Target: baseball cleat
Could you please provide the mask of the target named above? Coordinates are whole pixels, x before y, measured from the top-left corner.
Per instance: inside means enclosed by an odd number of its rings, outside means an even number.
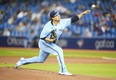
[[[65,72],[59,72],[60,75],[64,75],[71,76],[72,74],[73,73]]]
[[[15,67],[16,69],[20,66],[24,64],[22,62],[24,59],[22,56],[19,61],[16,63]]]

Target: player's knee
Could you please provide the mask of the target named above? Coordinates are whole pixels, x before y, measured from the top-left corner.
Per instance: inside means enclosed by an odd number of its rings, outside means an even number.
[[[40,61],[39,63],[44,63],[44,61]]]
[[[44,63],[46,61],[43,59],[39,60],[38,59],[38,63]]]
[[[40,60],[42,61],[39,61],[39,63],[44,63],[44,60]]]
[[[56,56],[63,55],[63,51],[62,48],[59,47],[59,49],[58,47],[54,54]]]
[[[63,56],[63,50],[59,50],[58,52],[58,56]]]
[[[60,47],[58,51],[59,53],[63,53],[63,51]]]

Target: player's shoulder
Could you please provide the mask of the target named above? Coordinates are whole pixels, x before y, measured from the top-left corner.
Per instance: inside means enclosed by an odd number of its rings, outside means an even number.
[[[45,28],[47,26],[50,26],[51,25],[51,21],[49,21],[45,24]]]
[[[66,21],[72,19],[70,18],[63,18],[65,19],[61,19],[61,21]]]
[[[63,24],[71,21],[71,18],[65,18],[63,19],[62,20],[61,18],[60,23],[64,23]]]

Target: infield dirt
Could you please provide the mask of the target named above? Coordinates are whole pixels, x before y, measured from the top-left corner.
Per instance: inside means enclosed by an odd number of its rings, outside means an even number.
[[[59,75],[58,73],[49,71],[38,70],[26,69],[22,68],[16,69],[12,67],[1,67],[0,70],[0,80],[116,80],[116,77],[115,79],[113,78],[104,78],[91,76],[76,74],[72,75],[74,76],[69,76]],[[108,60],[100,59],[96,58],[98,59],[88,58],[65,58],[66,63],[110,63],[108,64],[112,63],[116,63],[116,61],[114,60]],[[11,63],[16,63],[18,61],[19,57],[0,57],[0,63],[4,64]],[[57,62],[56,58],[50,58],[45,62],[46,64],[50,62],[51,63]]]

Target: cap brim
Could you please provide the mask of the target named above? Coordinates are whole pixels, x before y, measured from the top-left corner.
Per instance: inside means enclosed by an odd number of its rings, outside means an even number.
[[[59,11],[57,11],[57,12],[54,16],[54,17],[58,15],[59,15]]]

